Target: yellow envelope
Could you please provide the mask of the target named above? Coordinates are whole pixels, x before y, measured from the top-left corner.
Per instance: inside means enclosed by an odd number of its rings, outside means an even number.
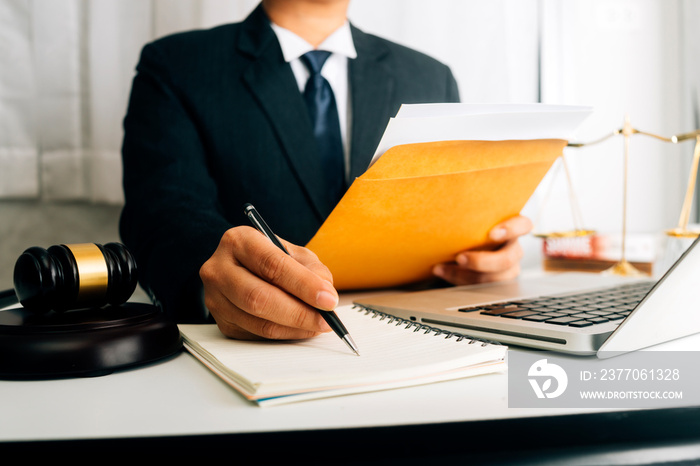
[[[433,265],[454,260],[456,254],[464,250],[489,246],[488,233],[493,226],[506,219],[518,215],[552,164],[562,153],[567,141],[559,139],[475,141],[450,141],[397,145],[388,150],[361,176],[357,178],[316,234],[307,245],[333,273],[335,287],[340,290],[390,287],[414,283],[431,277]]]

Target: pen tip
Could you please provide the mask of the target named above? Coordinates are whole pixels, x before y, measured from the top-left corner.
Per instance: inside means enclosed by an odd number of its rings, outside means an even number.
[[[351,350],[358,356],[360,356],[359,352],[354,342],[350,336],[346,334],[343,338],[343,339]]]

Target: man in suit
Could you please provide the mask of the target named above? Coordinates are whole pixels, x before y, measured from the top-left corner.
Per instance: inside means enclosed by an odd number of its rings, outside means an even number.
[[[331,329],[313,308],[334,309],[338,299],[329,270],[308,250],[300,246],[308,242],[338,201],[324,191],[330,175],[324,174],[312,123],[302,93],[310,73],[301,62],[306,49],[331,49],[323,71],[335,92],[342,143],[345,187],[366,168],[387,123],[403,103],[459,101],[456,83],[448,67],[422,54],[359,31],[346,21],[349,0],[263,0],[244,22],[201,31],[182,32],[144,46],[124,123],[123,157],[125,204],[120,225],[121,237],[136,257],[142,285],[162,308],[179,322],[202,322],[213,317],[224,334],[238,338],[305,338]],[[510,278],[516,274],[521,253],[516,238],[529,230],[529,221],[519,216],[494,229],[504,246],[496,252],[463,252],[454,263],[436,265],[436,274],[454,284]],[[288,248],[289,257],[248,225],[242,209],[247,201],[255,205]]]

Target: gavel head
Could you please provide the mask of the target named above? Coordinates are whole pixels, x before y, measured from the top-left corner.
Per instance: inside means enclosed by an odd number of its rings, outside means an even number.
[[[32,247],[24,251],[15,263],[14,276],[15,292],[19,301],[25,309],[39,313],[43,313],[52,310],[59,312],[74,309],[123,304],[132,296],[137,284],[137,272],[135,260],[131,254],[121,243],[108,243],[104,245],[91,243],[84,244],[56,245],[48,248]]]

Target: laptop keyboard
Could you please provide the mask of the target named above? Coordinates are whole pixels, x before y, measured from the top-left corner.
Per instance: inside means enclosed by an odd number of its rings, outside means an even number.
[[[511,319],[520,319],[524,321],[542,322],[557,325],[576,327],[584,327],[614,321],[621,321],[632,311],[648,292],[654,284],[650,282],[620,285],[610,288],[563,296],[542,297],[524,300],[511,301],[483,306],[458,309],[462,312],[473,312],[477,311],[481,314]]]

